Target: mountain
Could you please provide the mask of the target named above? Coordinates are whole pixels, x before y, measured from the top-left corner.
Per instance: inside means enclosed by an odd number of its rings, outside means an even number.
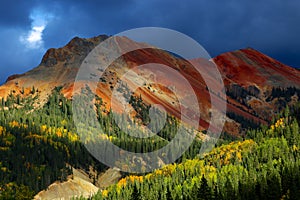
[[[248,48],[222,54],[214,58],[213,60],[217,65],[223,76],[223,79],[226,86],[226,90],[228,106],[228,113],[235,113],[230,115],[232,116],[238,114],[233,118],[239,118],[241,115],[243,118],[255,120],[258,118],[261,122],[268,121],[276,114],[283,110],[288,105],[295,104],[299,99],[300,75],[298,70],[283,64],[264,54],[251,48]]]
[[[248,48],[222,54],[212,59],[220,71],[225,84],[227,97],[227,119],[224,128],[224,132],[236,136],[249,125],[253,127],[271,120],[272,116],[283,108],[298,101],[300,82],[300,71],[285,65],[251,48]],[[176,57],[172,54],[158,49],[154,49],[149,45],[133,41],[125,37],[115,37],[109,48],[126,49],[127,46],[137,46],[143,49],[127,53],[113,63],[106,71],[98,84],[97,94],[105,103],[107,110],[110,108],[112,92],[126,70],[133,69],[140,76],[146,79],[161,80],[167,87],[162,87],[158,84],[151,84],[145,85],[135,92],[137,96],[141,96],[146,104],[162,104],[170,114],[180,118],[180,111],[178,99],[189,99],[190,91],[167,70],[159,73],[134,67],[151,62],[166,65],[177,71],[188,80],[195,92],[199,101],[201,115],[200,126],[202,131],[208,128],[210,117],[210,98],[203,75],[208,76],[214,85],[218,83],[207,69],[211,63],[202,59],[196,59],[189,61]],[[11,93],[18,95],[25,96],[31,92],[33,87],[39,92],[39,105],[43,105],[55,87],[61,87],[64,95],[68,98],[72,98],[75,78],[81,64],[90,51],[109,36],[102,35],[97,37],[86,39],[75,37],[64,47],[56,49],[49,49],[43,57],[39,66],[23,74],[10,76],[4,85],[0,86],[0,96],[5,97]],[[204,67],[203,74],[198,74],[190,63]],[[190,104],[188,112],[192,113],[197,104]],[[115,109],[121,112],[118,108],[120,102],[116,102]],[[168,87],[176,90],[175,95]],[[223,97],[217,97],[220,101],[224,101]],[[129,85],[131,80],[126,80]]]
[[[125,37],[114,37],[96,57],[97,61],[107,61],[111,57],[105,53],[115,50],[120,53],[133,46],[140,50],[128,52],[119,57],[104,70],[104,65],[98,65],[96,69],[86,69],[84,76],[76,77],[81,65],[96,64],[84,59],[97,45],[109,37],[102,35],[97,37],[87,39],[75,38],[62,48],[48,50],[37,67],[23,74],[10,76],[0,89],[0,198],[13,199],[32,199],[35,194],[37,199],[57,197],[57,193],[66,197],[83,195],[87,197],[99,190],[96,195],[105,196],[114,195],[110,197],[115,200],[117,193],[126,199],[133,192],[139,196],[139,188],[144,178],[150,180],[145,182],[147,188],[156,187],[147,196],[151,199],[158,199],[157,193],[174,196],[177,200],[183,193],[188,196],[200,187],[196,182],[204,182],[207,177],[209,188],[217,191],[225,197],[232,194],[233,190],[239,193],[250,195],[257,188],[262,187],[257,197],[264,196],[264,190],[275,191],[271,187],[280,185],[281,177],[285,187],[292,179],[289,174],[298,174],[299,162],[293,162],[299,159],[299,107],[293,106],[299,102],[300,86],[300,72],[273,59],[251,48],[243,49],[222,54],[208,61],[201,58],[186,60],[171,53],[155,48],[149,44],[136,42]],[[176,161],[174,165],[166,165],[172,162],[167,155],[161,154],[152,159],[146,156],[140,159],[124,155],[125,151],[141,153],[154,152],[166,145],[176,137],[181,112],[187,113],[191,120],[197,113],[200,108],[199,130],[195,130],[196,138]],[[97,119],[103,131],[94,130],[94,121],[89,121],[88,128],[84,127],[86,140],[82,141],[74,123],[72,102],[76,101],[75,95],[81,92],[94,91],[98,97],[93,96],[93,105],[88,108],[96,110]],[[203,155],[203,159],[198,158],[203,139],[215,108],[211,104],[211,98],[217,102],[216,107],[223,103],[227,105],[227,115],[222,137],[212,152]],[[150,104],[162,104],[168,113],[165,126],[154,137],[144,138],[134,138],[118,126],[118,120],[122,121],[125,113],[129,113],[134,122],[125,128],[132,133],[144,130],[149,121]],[[109,141],[123,149],[118,152],[126,162],[117,161],[113,163],[114,170],[99,162],[87,149],[87,144],[95,144],[100,138],[100,142]],[[152,171],[165,165],[164,169],[155,171],[145,176],[129,176],[119,181],[121,177],[129,174],[119,172],[139,168],[143,171]],[[222,95],[217,89],[222,83],[211,69],[216,66],[221,73],[227,96]],[[84,114],[89,114],[86,104],[80,110]],[[134,92],[130,94],[130,87],[141,84]],[[288,194],[287,188],[283,187],[279,195]],[[255,128],[262,124],[270,125],[260,130]],[[203,172],[199,167],[205,167],[206,175],[202,180]],[[196,96],[196,101],[191,100],[193,90]],[[159,180],[166,179],[162,188]],[[109,149],[102,152],[106,155],[111,153]],[[169,188],[175,188],[175,192],[170,194]],[[176,151],[170,151],[172,159]],[[291,193],[297,191],[297,188],[291,188]],[[271,193],[266,199],[274,199]],[[244,171],[237,176],[229,175]],[[116,98],[111,97],[118,91]],[[120,115],[113,116],[113,111]],[[108,187],[118,181],[117,185]],[[106,156],[108,160],[114,156]],[[288,105],[291,109],[284,110]],[[122,103],[127,103],[125,109]],[[216,176],[221,178],[216,181]]]

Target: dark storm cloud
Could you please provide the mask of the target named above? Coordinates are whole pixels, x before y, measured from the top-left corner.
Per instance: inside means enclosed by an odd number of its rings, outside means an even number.
[[[62,1],[54,0],[46,0],[42,1],[36,0],[19,0],[3,2],[0,11],[0,33],[2,46],[0,54],[1,66],[15,69],[24,72],[24,65],[33,67],[37,65],[42,56],[42,52],[51,47],[59,47],[66,44],[73,36],[90,37],[102,34],[110,35],[133,28],[148,26],[155,26],[169,28],[179,31],[195,39],[206,48],[212,56],[228,51],[244,48],[249,46],[259,50],[289,65],[300,66],[300,42],[299,38],[300,32],[300,11],[300,2],[293,0],[281,0],[265,1],[255,0],[251,1],[239,0],[228,0],[224,1],[214,0],[189,0],[185,1],[161,0],[144,1],[136,0],[87,1],[77,0],[66,0]],[[19,43],[19,34],[28,32],[32,22],[29,17],[33,10],[38,10],[52,14],[53,18],[47,22],[43,35],[43,48],[32,50]],[[2,53],[7,49],[13,49],[18,47],[18,51],[11,51],[11,57],[16,54],[21,56],[17,61],[10,59],[9,52]],[[15,34],[8,34],[9,30]],[[10,43],[3,40],[11,41]]]
[[[20,29],[7,29],[4,31],[0,31],[1,44],[0,53],[0,67],[1,71],[0,76],[0,83],[3,83],[9,75],[20,73],[23,73],[31,69],[39,63],[40,57],[44,51],[40,50],[36,51],[31,51],[24,49],[24,47],[19,41],[19,37]]]
[[[34,1],[29,0],[23,1],[25,0],[3,0],[2,2],[1,0],[0,13],[0,26],[11,27],[23,26],[27,26],[27,24],[29,21],[28,16],[33,5],[34,5]]]
[[[96,4],[85,4],[79,3],[73,6],[73,10],[70,10],[66,17],[71,19],[69,25],[64,32],[68,32],[72,35],[79,33],[90,36],[102,33],[113,34],[131,28],[143,26],[161,26],[174,29],[182,32],[192,37],[202,44],[214,56],[225,51],[233,50],[250,46],[273,56],[288,64],[296,66],[300,66],[300,56],[291,57],[287,54],[300,51],[300,42],[299,38],[300,32],[300,1],[284,1],[280,0],[266,1],[255,0],[253,1],[246,1],[228,0],[222,3],[218,0],[202,1],[177,1],[170,0],[158,1],[122,1],[122,4],[111,1],[110,4],[104,5],[100,2]],[[76,16],[75,20],[70,16]],[[72,12],[79,13],[77,15]]]

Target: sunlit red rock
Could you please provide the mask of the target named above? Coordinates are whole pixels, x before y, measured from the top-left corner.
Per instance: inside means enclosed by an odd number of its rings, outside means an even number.
[[[124,55],[113,63],[112,67],[108,68],[105,77],[107,81],[98,83],[96,92],[103,100],[107,109],[111,107],[111,95],[117,81],[123,76],[126,71],[131,70],[146,79],[161,80],[166,87],[155,84],[145,86],[140,88],[136,91],[136,95],[141,95],[144,101],[148,104],[162,104],[168,112],[177,117],[181,117],[180,109],[190,109],[186,111],[191,117],[197,105],[201,112],[200,129],[205,129],[209,126],[211,104],[210,97],[205,81],[203,80],[203,76],[207,76],[212,85],[217,85],[219,80],[215,80],[208,67],[212,63],[200,58],[188,61],[175,57],[167,52],[158,49],[152,48],[147,44],[135,42],[125,37],[118,37],[110,44],[112,48],[126,49],[128,46],[132,46],[144,48]],[[48,96],[56,86],[62,86],[62,91],[66,97],[72,98],[75,78],[79,68],[84,59],[90,51],[108,36],[99,36],[88,39],[82,39],[77,37],[73,39],[64,47],[57,49],[49,49],[44,56],[39,66],[24,74],[12,76],[8,78],[6,83],[0,87],[0,96],[4,97],[14,90],[18,95],[23,88],[29,90],[34,86],[40,90],[40,97],[44,103]],[[243,88],[253,87],[258,89],[261,95],[270,91],[272,87],[286,87],[291,86],[300,87],[300,71],[285,65],[253,49],[250,48],[222,54],[212,59],[219,69],[226,87],[230,87],[233,83]],[[271,115],[274,108],[273,104],[265,101],[263,97],[249,99],[247,102],[249,106],[242,105],[239,100],[228,97],[219,97],[218,94],[211,94],[219,101],[227,101],[227,110],[252,121],[259,123],[265,123],[267,118],[263,115]],[[151,71],[134,68],[146,63],[156,63],[167,66],[181,74],[189,82],[198,98],[199,103],[195,104],[183,105],[178,105],[178,99],[189,99],[191,91],[180,83],[179,79],[167,70]],[[236,136],[239,132],[241,127],[235,121],[228,119],[223,130]],[[202,66],[202,74],[198,73],[191,64]],[[83,87],[94,83],[88,81],[80,83]],[[122,112],[122,109],[118,109],[119,102],[114,102],[117,106],[117,112]],[[176,94],[173,93],[168,87],[175,88]],[[127,80],[128,84],[133,80]]]

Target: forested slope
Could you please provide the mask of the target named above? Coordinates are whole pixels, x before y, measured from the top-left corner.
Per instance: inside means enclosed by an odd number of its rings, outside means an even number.
[[[144,175],[132,175],[120,180],[118,184],[112,186],[106,190],[98,193],[93,199],[193,199],[275,199],[299,199],[300,191],[300,146],[299,123],[299,105],[289,110],[288,108],[281,116],[276,119],[270,127],[265,126],[257,130],[248,131],[247,138],[244,140],[235,141],[228,144],[224,144],[216,148],[202,159],[198,158],[190,160],[184,160],[182,163],[169,165],[152,173]]]

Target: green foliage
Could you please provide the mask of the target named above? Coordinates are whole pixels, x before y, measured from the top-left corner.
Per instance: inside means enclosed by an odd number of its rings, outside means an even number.
[[[290,110],[286,111],[284,116],[276,121],[270,127],[252,131],[248,134],[250,138],[244,141],[237,141],[222,145],[216,148],[202,159],[184,160],[182,163],[169,165],[162,169],[146,175],[140,176],[129,176],[119,181],[117,185],[112,186],[106,190],[97,194],[93,199],[129,199],[126,195],[130,191],[134,194],[134,198],[147,199],[252,199],[298,199],[300,191],[300,149],[299,118]]]
[[[57,87],[52,92],[44,106],[39,108],[34,108],[38,93],[31,93],[27,96],[14,96],[12,93],[7,99],[3,100],[0,110],[0,187],[12,182],[20,186],[25,185],[31,192],[31,196],[36,193],[45,188],[55,181],[64,181],[72,172],[70,166],[88,170],[91,165],[100,172],[103,171],[106,167],[93,158],[87,151],[79,139],[72,118],[72,104],[60,92],[62,87]],[[107,112],[102,104],[101,98],[96,97],[95,102],[95,106],[98,118],[96,122],[91,121],[90,127],[83,129],[94,133],[94,123],[99,123],[103,129],[105,138],[124,149],[135,152],[149,152],[162,147],[177,133],[178,122],[174,117],[168,116],[166,124],[156,136],[143,139],[136,138],[129,135],[121,129],[116,122],[116,120],[125,121],[125,117],[111,112]],[[199,140],[195,140],[193,144],[185,154],[183,158],[179,160],[195,157],[201,144]],[[144,133],[139,122],[131,121],[127,129],[139,133]],[[86,141],[94,143],[99,135],[91,134],[86,134]],[[4,198],[7,193],[2,192],[0,196]]]
[[[72,172],[70,166],[87,169],[91,166],[100,171],[104,170],[104,166],[98,162],[91,156],[80,142],[76,134],[72,120],[71,102],[63,97],[58,89],[55,89],[45,105],[41,108],[34,109],[33,105],[37,96],[31,95],[25,97],[10,95],[3,102],[0,108],[0,199],[32,199],[34,194],[44,189],[55,181],[64,181]]]
[[[197,193],[197,198],[194,199],[197,199],[202,200],[211,199],[212,197],[212,195],[211,188],[210,188],[206,179],[203,174],[200,183],[200,187],[198,189],[196,195]]]
[[[56,87],[44,106],[40,108],[34,108],[38,94],[37,90],[33,88],[31,94],[26,97],[21,95],[15,96],[12,92],[7,99],[1,99],[0,112],[0,199],[32,199],[33,195],[58,180],[63,181],[72,173],[69,165],[86,169],[92,166],[100,172],[106,168],[91,156],[80,141],[82,138],[86,142],[95,142],[100,137],[113,143],[123,149],[134,152],[152,152],[164,146],[175,137],[180,123],[175,117],[168,116],[163,128],[154,136],[146,138],[138,138],[128,135],[126,130],[138,134],[147,134],[142,127],[149,123],[149,106],[144,103],[140,97],[133,97],[125,94],[134,108],[139,119],[131,120],[124,115],[120,115],[106,110],[101,98],[87,95],[85,101],[95,100],[95,105],[91,108],[96,110],[97,118],[88,122],[88,126],[81,127],[87,133],[80,139],[76,132],[72,117],[73,112],[71,102],[60,93],[62,87]],[[246,140],[242,141],[224,142],[211,152],[200,159],[197,155],[202,143],[196,138],[190,147],[176,163],[164,167],[151,173],[137,176],[129,175],[122,179],[116,184],[96,194],[92,199],[161,199],[165,200],[176,199],[298,199],[300,192],[300,136],[299,131],[300,105],[287,109],[271,126],[249,131]],[[89,112],[85,112],[86,105],[82,105],[82,117],[88,119]],[[98,122],[102,129],[101,133],[94,128]],[[256,93],[255,88],[246,92]],[[127,125],[120,128],[118,124]],[[161,123],[153,125],[160,127]],[[232,91],[239,92],[238,88]]]
[[[34,193],[28,186],[22,185],[17,185],[16,183],[12,182],[1,187],[0,192],[0,200],[14,199],[31,200]]]

